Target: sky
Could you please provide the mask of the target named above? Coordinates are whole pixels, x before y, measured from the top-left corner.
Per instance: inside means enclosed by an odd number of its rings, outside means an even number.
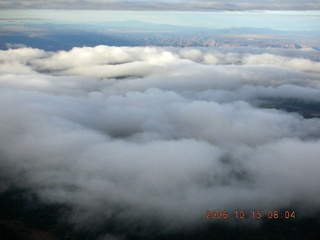
[[[259,0],[237,1],[212,1],[204,0],[192,1],[188,0],[184,1],[179,0],[175,1],[159,0],[154,1],[110,0],[92,0],[78,1],[74,0],[62,1],[52,1],[42,0],[38,1],[26,0],[15,0],[11,1],[0,1],[1,17],[2,21],[15,19],[21,21],[25,21],[36,20],[38,22],[44,21],[63,22],[93,22],[116,21],[136,20],[162,24],[168,24],[186,26],[200,26],[212,28],[245,27],[252,27],[269,28],[285,30],[320,30],[320,1],[316,0],[298,0],[294,1],[286,0],[273,0],[265,1]]]
[[[67,23],[97,23],[115,21],[126,21],[135,20],[159,24],[167,24],[181,26],[185,26],[213,28],[248,27],[277,29],[282,30],[300,31],[307,30],[320,30],[320,11],[234,11],[202,12],[146,11],[117,11],[73,10],[33,10],[9,9],[7,10],[1,10],[1,17],[0,22],[13,24],[34,23],[58,23],[62,24]]]

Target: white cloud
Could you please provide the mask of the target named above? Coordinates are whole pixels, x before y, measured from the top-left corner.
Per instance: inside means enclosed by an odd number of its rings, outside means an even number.
[[[319,182],[320,126],[319,118],[307,118],[280,110],[259,108],[255,101],[268,98],[295,99],[307,103],[319,103],[320,89],[317,62],[309,58],[306,53],[298,50],[291,57],[282,53],[236,53],[195,49],[138,48],[97,46],[93,48],[75,48],[69,51],[51,52],[28,48],[12,49],[1,52],[0,99],[0,142],[2,187],[22,187],[34,192],[45,202],[62,203],[71,207],[70,221],[85,226],[92,222],[103,223],[103,219],[126,220],[127,225],[140,220],[144,224],[156,223],[171,229],[204,224],[205,210],[210,209],[244,210],[260,209],[264,211],[282,208],[298,203],[297,208],[314,212],[320,208]],[[114,77],[129,76],[121,80]]]

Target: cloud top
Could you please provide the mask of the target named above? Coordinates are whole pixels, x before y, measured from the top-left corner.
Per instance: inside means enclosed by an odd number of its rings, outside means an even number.
[[[245,52],[231,52],[227,50],[158,48],[142,47],[119,47],[98,46],[77,48],[68,51],[50,52],[29,48],[9,49],[0,53],[0,85],[0,155],[1,188],[22,187],[37,194],[44,202],[65,204],[71,208],[70,221],[83,226],[93,222],[100,224],[110,219],[119,223],[125,221],[124,227],[153,224],[158,224],[167,230],[172,230],[205,224],[205,210],[212,209],[233,211],[238,209],[251,210],[260,209],[264,211],[286,208],[304,209],[306,214],[319,211],[320,193],[319,188],[320,122],[319,117],[306,118],[297,111],[290,113],[283,110],[263,106],[292,100],[306,104],[320,104],[319,63],[312,59],[313,51],[300,50],[292,51],[271,50],[263,53]]]

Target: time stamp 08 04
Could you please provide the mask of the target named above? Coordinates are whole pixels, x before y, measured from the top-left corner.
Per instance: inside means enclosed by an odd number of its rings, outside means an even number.
[[[206,219],[231,219],[229,218],[238,219],[266,219],[264,218],[272,219],[295,219],[296,215],[295,211],[289,210],[281,211],[275,210],[271,210],[263,212],[264,211],[258,210],[247,211],[241,210],[237,210],[233,212],[229,212],[225,210],[207,210],[206,213]]]

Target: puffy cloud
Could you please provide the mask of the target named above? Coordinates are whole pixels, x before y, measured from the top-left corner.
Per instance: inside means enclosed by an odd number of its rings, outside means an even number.
[[[169,230],[204,224],[205,210],[212,209],[233,211],[239,209],[249,210],[260,209],[264,211],[292,207],[311,213],[320,208],[319,176],[320,133],[320,118],[305,118],[297,113],[259,107],[259,101],[266,99],[281,100],[294,99],[304,103],[320,103],[320,89],[317,62],[308,57],[308,53],[302,51],[271,53],[230,52],[223,50],[143,48],[97,46],[93,48],[75,48],[69,51],[49,52],[29,48],[11,49],[1,52],[0,99],[0,141],[2,188],[19,187],[36,193],[44,202],[65,204],[71,208],[69,218],[71,222],[84,226],[94,222],[102,224],[107,220],[120,221],[123,228],[138,225],[158,224]]]

